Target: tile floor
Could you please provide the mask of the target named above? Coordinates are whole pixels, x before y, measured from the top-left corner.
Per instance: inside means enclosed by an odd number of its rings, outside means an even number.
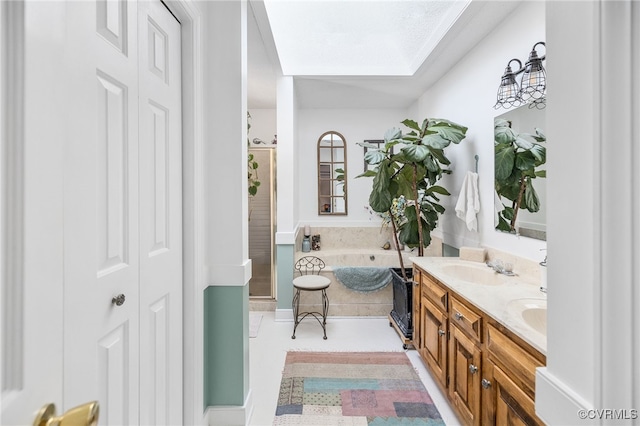
[[[249,426],[268,426],[272,424],[276,409],[282,371],[287,351],[293,350],[306,351],[403,351],[402,344],[394,328],[390,327],[387,318],[371,317],[329,318],[327,324],[328,340],[322,340],[322,328],[315,320],[308,318],[298,326],[295,340],[291,338],[293,321],[275,321],[274,312],[259,312],[263,315],[257,337],[250,339],[250,385],[254,408],[249,422]],[[417,352],[410,348],[406,352],[433,399],[446,425],[458,425],[459,422],[445,398],[425,368]]]

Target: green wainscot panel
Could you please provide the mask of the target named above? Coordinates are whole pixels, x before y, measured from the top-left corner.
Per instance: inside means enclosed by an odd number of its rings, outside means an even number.
[[[243,406],[249,390],[249,285],[244,286],[210,286],[205,290],[204,299],[204,406]]]

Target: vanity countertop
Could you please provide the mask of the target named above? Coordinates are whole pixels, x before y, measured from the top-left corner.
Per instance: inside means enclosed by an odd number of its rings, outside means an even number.
[[[507,276],[493,272],[484,263],[474,262],[453,257],[411,257],[410,259],[414,264],[427,272],[498,322],[516,334],[546,356],[547,340],[546,335],[537,331],[525,323],[520,312],[523,305],[529,304],[533,306],[542,304],[546,307],[546,294],[540,291],[540,284],[535,278],[517,275],[517,270],[515,276]],[[470,276],[462,279],[460,274],[452,275],[451,271],[457,269],[454,265],[458,266],[471,274],[477,272],[478,277],[489,277],[493,284],[481,284],[482,278],[472,281]]]

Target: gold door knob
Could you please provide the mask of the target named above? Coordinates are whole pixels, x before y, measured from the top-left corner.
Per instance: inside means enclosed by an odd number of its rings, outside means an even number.
[[[45,404],[38,413],[34,421],[33,426],[97,426],[99,415],[99,402],[93,401],[71,409],[59,416],[55,416],[55,404]]]

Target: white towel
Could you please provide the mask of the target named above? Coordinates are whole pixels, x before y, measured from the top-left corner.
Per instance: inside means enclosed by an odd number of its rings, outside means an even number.
[[[480,209],[480,204],[478,190],[478,174],[470,171],[465,176],[455,208],[457,217],[464,221],[466,224],[469,231],[477,231],[477,218],[476,216]]]
[[[494,217],[494,227],[497,227],[499,222],[499,213],[503,211],[505,208],[503,203],[502,202],[500,197],[494,189],[494,212],[495,210]]]

